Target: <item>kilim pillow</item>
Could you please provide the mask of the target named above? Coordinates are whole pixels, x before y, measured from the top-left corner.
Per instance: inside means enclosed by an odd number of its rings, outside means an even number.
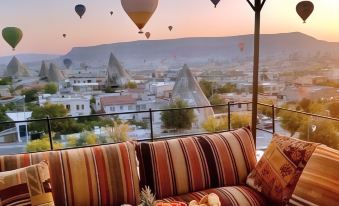
[[[271,142],[263,156],[257,164],[254,170],[248,175],[246,183],[251,187],[264,195],[276,205],[284,205],[287,203],[291,196],[302,172],[315,149],[320,144],[307,142],[292,138],[281,136],[274,134]]]
[[[41,162],[41,163],[24,168],[0,173],[0,206],[8,206],[6,205],[14,206],[19,205],[46,206],[54,206],[54,204],[51,190],[50,177],[48,165],[46,162]]]

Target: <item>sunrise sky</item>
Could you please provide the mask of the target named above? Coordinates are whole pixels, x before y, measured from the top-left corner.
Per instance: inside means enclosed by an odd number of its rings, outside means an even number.
[[[14,53],[4,40],[0,40],[0,56],[22,53],[36,53],[63,54],[68,52],[72,47],[105,44],[116,42],[146,39],[143,35],[139,35],[136,27],[125,13],[119,0],[0,0],[0,28],[11,26],[16,26],[22,29],[24,33],[24,37]],[[254,15],[246,0],[221,0],[216,10],[210,0],[159,0],[159,5],[154,15],[143,30],[152,33],[151,39],[162,39],[203,36],[226,36],[253,33],[253,27]],[[267,0],[262,13],[262,33],[275,33],[299,31],[323,40],[339,42],[339,0],[313,0],[315,10],[305,25],[294,10],[298,0]],[[88,9],[81,21],[74,11],[75,4],[84,4]],[[172,33],[167,30],[169,25],[174,25]],[[65,40],[62,36],[63,32],[68,35]],[[108,13],[114,11],[113,17]]]

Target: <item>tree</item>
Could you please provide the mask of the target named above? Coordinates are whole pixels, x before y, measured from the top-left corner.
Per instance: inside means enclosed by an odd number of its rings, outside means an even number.
[[[29,152],[36,152],[47,151],[51,149],[50,141],[47,135],[44,135],[41,139],[30,141],[26,146],[26,151]],[[56,149],[62,149],[63,147],[63,145],[59,142],[54,141],[53,144],[53,148]]]
[[[313,114],[326,115],[328,114],[326,113],[324,105],[316,102],[311,102],[311,103],[308,107],[308,112]]]
[[[76,146],[80,147],[82,146],[93,145],[98,143],[97,140],[97,136],[92,132],[91,132],[85,131],[87,132],[83,132],[80,134],[80,138],[76,140]]]
[[[303,98],[299,103],[299,104],[303,111],[308,112],[309,112],[309,107],[311,104],[311,100],[306,98]]]
[[[12,85],[12,77],[4,77],[0,79],[0,85]]]
[[[108,137],[111,141],[109,142],[115,143],[128,141],[130,139],[128,135],[128,133],[130,130],[128,123],[119,123],[115,121],[114,120],[112,127],[105,128],[108,135]]]
[[[9,117],[5,114],[6,112],[14,109],[15,105],[13,104],[8,104],[4,105],[0,104],[0,122],[2,122],[11,121]],[[0,131],[2,131],[6,129],[14,127],[14,124],[8,125],[0,124]]]
[[[32,119],[45,119],[47,115],[51,118],[60,117],[66,117],[68,113],[67,109],[62,105],[56,104],[52,104],[48,103],[41,107],[35,107],[32,112]],[[62,120],[51,120],[51,130],[54,132],[61,134],[77,133],[82,131],[83,129],[82,125],[77,123],[74,119],[64,119]],[[48,130],[47,123],[45,122],[32,122],[29,126],[29,130],[32,131],[42,132],[41,131],[47,132]]]
[[[281,118],[281,127],[289,132],[291,137],[294,136],[297,131],[304,125],[307,120],[307,117],[304,115],[293,112],[287,111],[281,111],[280,110],[279,115]]]
[[[316,120],[303,125],[300,130],[300,134],[299,138],[308,141],[316,142],[321,143],[338,150],[339,148],[339,137],[338,130],[335,126],[333,121],[320,119],[321,120]]]
[[[225,84],[221,87],[216,90],[220,93],[232,93],[237,91],[236,85],[231,83],[227,83]]]
[[[330,115],[335,118],[339,118],[339,102],[333,102],[335,103],[331,103],[328,107],[329,111],[330,111]]]
[[[235,129],[238,128],[249,126],[251,123],[251,115],[247,114],[237,114],[235,113],[231,115],[231,128]]]
[[[163,111],[161,114],[161,119],[164,127],[168,129],[190,129],[192,128],[192,124],[195,120],[195,115],[193,110],[191,109],[180,109],[182,110]],[[180,99],[177,99],[177,100],[169,105],[168,109],[183,108],[189,107],[188,106],[188,104],[184,101]]]
[[[115,91],[115,89],[109,86],[107,86],[104,90],[105,93],[114,93]]]
[[[24,95],[25,97],[25,102],[27,103],[35,101],[38,101],[38,94],[40,91],[40,89],[34,88],[30,89],[23,89],[21,93],[21,95]]]
[[[49,83],[47,84],[46,84],[44,88],[44,92],[48,94],[56,94],[58,90],[57,85],[54,83]]]
[[[137,88],[137,84],[134,82],[129,81],[125,86],[125,88],[132,89],[136,89]]]
[[[209,81],[204,80],[200,80],[202,81],[199,81],[199,84],[206,97],[209,98],[212,96],[213,92],[213,83]]]
[[[211,105],[221,105],[225,104],[225,100],[219,95],[217,94],[215,94],[211,96],[209,100]],[[224,107],[213,107],[214,112],[217,113],[222,113],[227,111],[228,110]]]
[[[269,117],[272,117],[272,108],[269,106],[262,105],[258,105],[258,113],[262,114]],[[259,101],[261,102],[260,103],[266,104],[268,105],[272,105],[273,103],[273,101],[269,99],[263,99]]]
[[[207,120],[203,122],[202,126],[206,131],[211,132],[216,132],[226,130],[228,129],[228,121],[227,117],[223,117],[219,119],[215,118],[211,116]]]

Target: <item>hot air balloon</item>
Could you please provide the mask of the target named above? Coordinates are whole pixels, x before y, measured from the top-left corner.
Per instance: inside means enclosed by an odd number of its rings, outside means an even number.
[[[245,48],[245,43],[241,42],[238,44],[238,45],[241,52],[243,52]]]
[[[65,39],[67,35],[65,34],[62,35]]]
[[[86,7],[84,5],[80,4],[79,4],[75,6],[75,10],[77,14],[78,14],[81,19],[82,17],[85,13],[86,11]]]
[[[146,32],[145,35],[147,39],[149,39],[151,35],[151,33],[150,32]]]
[[[143,33],[142,30],[151,17],[155,11],[158,5],[158,0],[121,0],[121,2],[122,6],[127,14],[139,29],[139,33]]]
[[[214,5],[216,9],[217,5],[220,1],[221,0],[212,0],[211,1]]]
[[[110,15],[113,15],[114,12],[112,11],[110,11]]]
[[[68,58],[67,58],[63,60],[63,62],[66,68],[69,69],[72,64],[72,60]]]
[[[303,19],[304,23],[306,23],[307,18],[311,15],[314,9],[314,6],[312,2],[308,1],[302,1],[298,3],[296,7],[296,10],[299,16]]]
[[[168,28],[171,32],[173,28],[173,26],[168,26]]]
[[[7,27],[2,30],[2,35],[4,39],[13,49],[13,51],[14,51],[16,47],[21,40],[23,36],[23,33],[19,28],[15,27]]]

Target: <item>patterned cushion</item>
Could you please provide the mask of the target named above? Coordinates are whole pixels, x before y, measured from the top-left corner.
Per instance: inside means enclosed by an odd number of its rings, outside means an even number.
[[[254,190],[246,186],[232,186],[230,187],[223,187],[214,189],[210,189],[202,191],[191,193],[186,194],[169,198],[162,200],[165,202],[180,201],[188,203],[193,200],[199,201],[202,197],[208,194],[213,193],[217,194],[219,196],[221,203],[222,206],[262,206],[267,205],[267,203],[264,197]]]
[[[280,136],[275,134],[270,145],[268,147],[260,161],[258,163],[256,167],[247,178],[247,184],[263,194],[273,202],[276,204],[286,204],[290,198],[300,176],[305,166],[315,149],[320,144],[307,142],[287,137]]]
[[[139,185],[134,144],[130,143],[119,144],[67,150],[29,154],[8,156],[4,156],[0,157],[0,170],[5,171],[27,166],[43,160],[48,160],[50,166],[51,182],[55,204],[64,206],[69,205],[93,206],[100,205],[119,205],[126,203],[136,205],[139,198]]]
[[[19,206],[23,205],[44,206],[54,206],[53,198],[51,190],[49,169],[47,162],[41,162],[41,163],[24,168],[6,172],[0,172],[0,206]]]
[[[317,147],[304,170],[301,176],[293,193],[292,197],[289,202],[292,205],[321,205],[325,206],[338,205],[339,201],[339,151],[324,146]]]
[[[159,200],[168,197],[211,188],[244,184],[247,176],[254,167],[256,163],[256,159],[253,138],[249,129],[244,128],[231,132],[227,132],[219,134],[207,135],[162,141],[150,143],[140,143],[137,147],[137,152],[140,163],[140,177],[142,187],[149,186]]]

